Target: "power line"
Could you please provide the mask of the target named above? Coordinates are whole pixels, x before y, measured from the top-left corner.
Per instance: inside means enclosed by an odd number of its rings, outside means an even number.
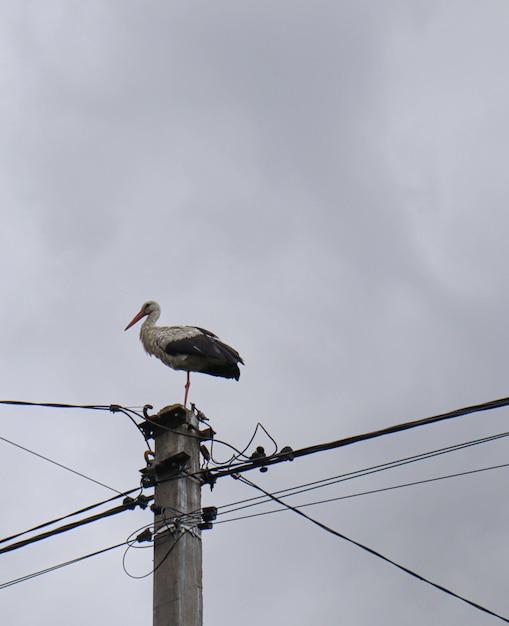
[[[481,412],[503,407],[509,405],[509,397],[470,406],[418,420],[402,423],[377,430],[325,443],[317,444],[296,450],[285,448],[278,453],[269,457],[258,458],[254,461],[210,469],[201,471],[204,480],[212,484],[220,477],[246,472],[261,466],[268,466],[296,458],[330,450],[404,431],[459,417],[476,412]]]
[[[128,545],[123,555],[122,564],[123,569],[127,576],[136,580],[140,580],[149,576],[156,572],[163,564],[170,555],[182,537],[187,533],[192,533],[196,526],[189,528],[181,528],[180,533],[175,539],[175,535],[171,535],[164,541],[168,541],[172,540],[172,544],[166,553],[157,564],[153,566],[151,570],[147,573],[142,575],[134,575],[129,572],[126,565],[126,559],[129,548],[138,547],[140,546],[134,546],[132,540],[126,540]],[[139,534],[135,541],[147,541],[147,539],[141,539]],[[154,525],[152,524],[146,527],[149,529]]]
[[[0,539],[0,544],[10,541],[24,535],[57,523],[69,518],[89,511],[93,509],[113,501],[121,497],[130,495],[130,494],[140,490],[140,487],[135,488],[97,503],[90,505],[76,511],[52,520],[45,522],[26,530],[22,531],[10,536]]]
[[[334,441],[318,444],[295,450],[284,449],[277,453],[263,459],[263,466],[271,465],[303,456],[350,445],[356,443],[407,430],[466,415],[471,413],[485,411],[503,407],[509,405],[509,397],[466,407],[426,418],[400,424]],[[60,403],[42,403],[14,400],[0,400],[0,404],[23,406],[101,410],[113,412],[124,412],[133,413],[145,421],[150,423],[151,419],[145,414],[147,409],[152,407],[146,404],[143,408],[143,414],[117,404],[105,405],[80,405]],[[213,469],[201,470],[195,474],[212,483],[220,477],[251,470],[261,465],[261,460],[257,458],[256,462],[251,461],[235,464],[230,461]],[[216,442],[227,446],[235,451],[238,459],[245,454],[223,441],[216,440]],[[170,431],[173,429],[159,425],[158,427]],[[201,437],[198,435],[187,435],[191,437]]]
[[[248,462],[249,458],[245,453],[253,441],[259,429],[263,431],[275,446],[275,454],[278,449],[277,443],[264,426],[259,421],[250,439],[242,451],[228,443],[215,437],[215,432],[209,437],[211,441],[210,457],[213,463],[217,466],[224,466],[229,467],[236,461],[241,458]],[[144,434],[147,429],[151,432],[150,436],[154,436],[157,431],[163,430],[167,432],[176,433],[177,429],[158,422],[154,430],[154,418],[160,417],[167,409],[163,409],[158,413],[152,416],[148,414],[148,410],[154,407],[148,404],[143,407],[143,413],[138,413],[129,409],[125,409],[135,414],[143,420],[149,426],[137,425]],[[213,448],[214,444],[219,444],[228,448],[235,453],[229,459],[223,463],[219,463],[213,459]],[[207,422],[208,418],[195,405],[191,404],[193,414],[195,415],[199,422]],[[203,434],[199,433],[196,434],[190,433],[179,433],[180,435],[189,439],[193,439],[204,440]],[[183,406],[182,412],[186,411]]]
[[[452,478],[460,477],[497,469],[508,468],[509,463],[482,468],[416,481],[359,492],[302,504],[295,505],[295,509],[301,509],[306,507],[319,505],[362,496],[394,490],[407,487],[420,485],[435,482]],[[287,507],[265,511],[223,520],[215,521],[214,524],[219,524],[242,520],[287,511]],[[242,509],[265,504],[273,498],[265,498],[262,500],[244,507],[240,507],[221,513],[217,515],[226,515]],[[295,495],[299,492],[285,494],[289,496]],[[324,487],[330,485],[320,485]]]
[[[4,583],[0,584],[0,590],[45,574],[79,562],[110,551],[126,545],[126,541],[91,553],[50,567],[43,570],[40,570],[16,579],[11,580]]]
[[[245,454],[253,442],[259,430],[262,430],[267,436],[274,446],[275,450],[274,455],[279,450],[275,440],[264,426],[259,422],[258,422],[252,435],[248,442],[241,451],[223,441],[212,438],[211,440],[210,453],[212,461],[219,466],[228,465],[237,460],[242,458],[248,461],[249,457]],[[235,453],[228,461],[221,463],[217,462],[214,458],[213,451],[214,443],[218,443],[230,447]]]
[[[76,409],[97,410],[101,410],[115,412],[118,410],[119,406],[114,404],[110,405],[81,405],[61,403],[40,403],[27,401],[11,400],[0,400],[0,404],[16,406],[25,406],[49,408],[67,408]]]
[[[19,583],[25,582],[34,578],[57,570],[62,568],[108,552],[123,546],[127,546],[127,549],[133,547],[131,539],[118,544],[93,552],[83,556],[72,559],[50,567],[26,575],[0,584],[0,590],[4,589]],[[189,529],[185,529],[174,541],[166,554],[161,561],[148,575],[161,566],[164,561],[169,555],[183,535],[192,531]],[[127,550],[123,558],[123,564],[125,573],[132,578],[145,578],[146,576],[132,576],[125,568],[125,558]]]
[[[82,473],[56,461],[55,461],[48,457],[34,451],[26,447],[12,441],[4,437],[0,436],[0,440],[11,445],[31,454],[37,457],[50,463],[55,465],[60,468],[70,472],[107,489],[116,493],[122,495],[122,493],[116,489],[102,482],[88,476]]]
[[[275,496],[258,487],[246,479],[238,476],[239,473],[288,460],[292,460],[295,458],[346,446],[352,444],[422,426],[476,412],[498,408],[509,405],[509,398],[503,398],[503,399],[492,401],[477,405],[455,410],[450,412],[414,421],[404,423],[378,430],[330,442],[310,446],[294,451],[288,448],[268,457],[253,459],[244,455],[245,450],[241,452],[224,442],[217,442],[227,445],[238,453],[237,460],[241,457],[248,458],[248,462],[235,463],[229,462],[223,466],[219,466],[210,470],[201,470],[191,475],[197,477],[204,479],[212,484],[219,478],[223,476],[235,474],[243,481],[253,486],[264,494],[270,499],[276,501],[289,510],[293,510],[302,516],[328,531],[357,545],[392,564],[406,572],[433,586],[454,596],[503,620],[508,621],[494,613],[459,596],[426,579],[415,573],[368,548],[340,534],[301,512],[297,507],[293,507],[280,500]],[[53,535],[76,527],[102,518],[133,507],[122,505],[121,506],[72,524],[68,524],[54,531],[42,534],[30,539],[0,549],[0,553],[16,549],[33,542],[41,540]],[[21,401],[16,401],[0,400],[0,404],[5,404],[48,407],[53,408],[67,408],[101,410],[106,410],[114,412],[128,412],[140,416],[140,414],[130,409],[125,409],[117,405],[72,405],[57,403],[37,403]],[[450,451],[471,445],[476,443],[468,442],[465,444],[459,444],[449,447],[446,451]],[[84,558],[102,553],[102,551],[76,559],[55,567],[57,568],[67,564],[73,563]],[[502,434],[483,439],[483,441],[493,440],[503,436],[507,436],[508,432]],[[30,577],[11,582],[5,585],[13,584],[34,576],[29,574]],[[387,468],[397,466],[392,463],[382,464]],[[104,550],[108,550],[126,544],[124,543]],[[423,455],[416,455],[420,458],[430,458]],[[53,567],[41,572],[53,571]],[[410,457],[401,463],[406,462],[411,462]],[[171,479],[181,478],[181,475],[177,475]],[[119,494],[119,492],[105,485],[103,485]],[[66,469],[71,469],[56,463],[54,463]],[[34,453],[30,450],[26,449],[22,446],[18,446],[28,451]],[[381,465],[376,471],[381,471],[382,467]],[[142,417],[147,421],[151,421],[144,416]],[[353,473],[356,477],[362,474]],[[438,480],[446,477],[442,477],[435,479]],[[345,480],[348,478],[342,477],[341,479]],[[33,575],[38,575],[41,573],[36,573]],[[437,451],[436,454],[443,452]],[[473,470],[476,471],[485,471],[483,470]],[[168,427],[167,430],[173,430]],[[7,440],[8,443],[14,443]],[[44,457],[35,453],[38,456]]]
[[[345,495],[295,506],[295,508],[302,508],[376,493],[448,479],[508,467],[508,463],[438,477],[375,489],[363,492]],[[136,500],[126,499],[124,504],[108,511],[65,526],[55,530],[6,547],[6,549],[0,549],[0,553],[11,551],[29,544],[98,520],[135,507],[142,504],[136,502]],[[3,539],[0,539],[1,544],[28,533],[90,510],[138,490],[136,488],[104,501],[86,507],[62,517],[45,523]],[[311,483],[275,492],[279,495],[283,494],[287,496],[296,495],[302,492],[331,485],[338,481],[321,484]],[[242,509],[261,505],[275,498],[271,496],[257,502],[251,501],[260,499],[260,497],[243,500],[221,508],[231,507],[236,504],[252,503],[220,513],[220,515],[226,515]],[[225,523],[281,512],[288,509],[287,505],[283,508],[217,521],[216,524]],[[191,519],[191,514],[184,515],[180,514],[179,519]],[[355,476],[342,475],[341,478],[345,479],[359,477]],[[309,489],[300,489],[310,485],[315,485]],[[316,482],[332,481],[330,479],[324,479]],[[152,499],[151,495],[146,499],[146,503]]]
[[[228,462],[213,468],[201,469],[191,474],[186,474],[187,477],[196,477],[209,484],[213,487],[218,478],[265,467],[287,461],[292,461],[296,458],[342,447],[382,436],[399,432],[445,420],[455,418],[475,412],[485,411],[509,405],[509,397],[502,399],[486,402],[426,418],[404,423],[326,443],[317,444],[296,450],[286,447],[271,456],[264,456],[253,459],[249,457],[250,461],[237,463]],[[451,451],[508,436],[508,433],[502,433],[488,437],[448,447],[442,450]],[[184,476],[177,474],[160,482],[178,480]],[[161,426],[165,430],[171,431],[173,429]],[[436,454],[443,453],[439,449]],[[196,435],[187,435],[194,438]]]
[[[0,405],[22,406],[48,408],[77,409],[107,411],[114,413],[122,413],[130,419],[141,433],[150,449],[149,438],[143,427],[133,419],[132,415],[135,415],[142,420],[150,424],[152,421],[147,411],[153,408],[151,404],[145,404],[142,408],[143,412],[136,411],[132,408],[122,406],[118,404],[102,405],[82,405],[52,402],[42,403],[28,401],[14,400],[0,400]],[[241,458],[247,459],[248,457],[244,454],[256,435],[258,429],[263,430],[268,437],[277,447],[276,442],[261,423],[257,423],[255,430],[249,442],[242,452],[232,445],[216,438],[212,442],[229,448],[235,453],[228,462],[224,463],[224,465]],[[174,432],[173,429],[158,423],[158,428]],[[200,419],[206,419],[202,412],[198,410],[193,405],[193,410],[200,415]],[[201,435],[194,435],[189,433],[183,436],[194,438],[202,439]]]
[[[153,496],[140,496],[135,499],[128,497],[125,498],[122,504],[118,506],[98,514],[90,516],[81,520],[69,523],[50,531],[45,532],[35,536],[11,544],[4,547],[0,548],[0,554],[16,550],[25,546],[73,529],[125,511],[134,509],[138,506],[144,509],[153,498]]]
[[[392,469],[445,454],[469,448],[478,445],[498,440],[509,436],[509,432],[504,432],[498,434],[464,442],[457,444],[392,461],[360,469],[323,479],[276,491],[273,495],[286,496],[295,495],[320,488],[387,470]],[[230,510],[222,512],[222,515],[270,501],[271,500],[262,496],[257,496],[235,502],[219,507],[219,510],[226,508]]]
[[[0,405],[22,406],[48,408],[67,409],[78,409],[91,410],[108,411],[114,413],[120,412],[126,415],[134,424],[141,433],[149,447],[150,448],[147,436],[130,414],[132,413],[141,418],[145,419],[142,415],[131,408],[121,406],[117,404],[103,405],[82,405],[62,403],[40,403],[28,401],[12,400],[0,400]],[[151,407],[151,405],[145,405],[144,410],[147,407]]]
[[[506,623],[509,623],[509,619],[502,616],[481,605],[466,598],[426,578],[369,547],[354,540],[311,517],[299,510],[299,509],[288,504],[242,476],[235,477],[245,484],[256,489],[283,506],[294,512],[329,533],[354,545],[396,567],[407,574],[461,601]]]

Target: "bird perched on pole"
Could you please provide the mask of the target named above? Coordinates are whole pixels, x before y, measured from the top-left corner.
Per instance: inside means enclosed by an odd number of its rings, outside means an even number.
[[[190,382],[190,371],[199,372],[219,377],[238,380],[240,376],[239,363],[244,364],[243,360],[237,351],[223,342],[213,333],[203,328],[192,326],[173,326],[167,327],[154,325],[160,316],[161,309],[157,302],[149,301],[142,305],[141,309],[126,327],[126,331],[144,317],[148,318],[142,324],[140,332],[140,338],[146,352],[157,357],[166,365],[176,370],[182,370],[187,372],[185,391],[184,406],[186,406]]]

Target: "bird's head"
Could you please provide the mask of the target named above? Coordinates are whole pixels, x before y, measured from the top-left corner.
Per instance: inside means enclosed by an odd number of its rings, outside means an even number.
[[[160,308],[157,302],[153,301],[146,301],[142,306],[140,310],[127,326],[124,330],[128,329],[138,322],[138,321],[144,317],[155,313],[155,320],[159,317],[160,312]]]

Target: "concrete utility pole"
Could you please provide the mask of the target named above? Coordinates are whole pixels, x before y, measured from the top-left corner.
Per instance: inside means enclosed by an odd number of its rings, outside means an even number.
[[[155,484],[154,518],[153,626],[201,626],[203,622],[202,579],[202,555],[201,532],[195,525],[200,521],[201,501],[201,484],[199,480],[188,475],[199,471],[200,455],[200,439],[197,417],[181,405],[173,405],[163,409],[150,419],[150,423],[145,422],[144,427],[148,435],[155,438],[155,459],[142,471],[144,484]],[[193,513],[193,519],[179,519],[182,515]]]

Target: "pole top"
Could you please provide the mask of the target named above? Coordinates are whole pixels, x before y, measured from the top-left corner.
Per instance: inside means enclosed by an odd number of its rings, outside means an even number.
[[[148,407],[144,408],[145,421],[139,425],[140,428],[148,438],[155,438],[162,434],[168,429],[175,429],[190,421],[190,418],[193,414],[181,404],[174,404],[166,406],[161,409],[154,415],[149,415],[146,410]]]

